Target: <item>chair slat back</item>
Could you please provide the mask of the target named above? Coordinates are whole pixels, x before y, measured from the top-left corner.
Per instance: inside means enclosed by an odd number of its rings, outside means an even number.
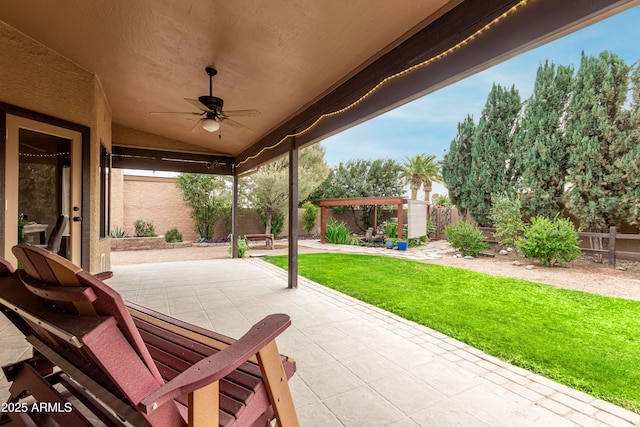
[[[86,350],[83,350],[84,357],[104,371],[122,391],[134,405],[154,387],[159,387],[164,381],[137,329],[120,295],[99,279],[75,265],[68,260],[39,247],[27,244],[21,244],[14,247],[13,251],[24,271],[17,275],[28,290],[41,298],[44,289],[70,287],[90,289],[91,297],[83,300],[55,301],[55,307],[64,312],[84,316],[111,316],[115,321],[117,328],[106,332],[101,337],[99,334],[87,335],[84,340]],[[150,416],[157,419],[161,417],[175,421],[179,416],[176,406],[166,404],[163,413]],[[27,280],[24,273],[29,276],[29,280],[41,283],[34,293],[26,284]],[[54,345],[66,346],[55,338],[43,333],[45,340]],[[66,294],[62,289],[57,296]]]

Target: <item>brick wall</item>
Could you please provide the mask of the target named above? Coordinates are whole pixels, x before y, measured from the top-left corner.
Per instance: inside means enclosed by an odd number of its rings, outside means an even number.
[[[134,236],[134,222],[139,219],[153,223],[157,234],[164,235],[170,228],[177,228],[182,234],[185,241],[194,240],[199,237],[195,230],[193,221],[190,217],[190,209],[183,203],[182,194],[176,185],[174,178],[166,178],[126,175],[122,176],[122,171],[112,174],[112,195],[111,222],[112,226],[121,226],[130,236]]]
[[[182,233],[184,241],[193,241],[199,237],[195,230],[194,223],[190,216],[190,209],[184,204],[181,192],[175,184],[175,178],[167,178],[140,176],[123,175],[122,170],[114,169],[111,178],[111,225],[123,228],[130,237],[134,235],[134,222],[139,219],[153,223],[157,234],[162,235],[168,230],[175,227]],[[241,209],[238,218],[238,231],[240,235],[256,233],[264,233],[264,229],[256,213],[250,209]],[[221,220],[217,225],[215,236],[225,236],[224,225]],[[303,237],[307,234],[300,219],[298,234]],[[288,235],[288,220],[280,238]],[[319,230],[320,219],[318,214],[317,226]],[[302,215],[302,209],[299,209],[299,219]]]

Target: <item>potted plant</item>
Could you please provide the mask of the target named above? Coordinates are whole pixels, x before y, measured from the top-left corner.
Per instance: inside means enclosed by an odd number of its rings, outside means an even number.
[[[402,251],[406,251],[408,247],[408,242],[406,239],[402,239],[397,242],[398,248],[398,250]]]
[[[396,244],[396,239],[388,238],[386,238],[385,241],[385,247],[388,249],[393,249]]]
[[[397,228],[398,226],[396,222],[388,221],[385,226],[385,245],[387,249],[393,249],[396,243],[397,239]]]

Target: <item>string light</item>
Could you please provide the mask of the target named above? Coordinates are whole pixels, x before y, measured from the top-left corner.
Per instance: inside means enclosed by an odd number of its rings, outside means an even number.
[[[27,157],[47,158],[65,156],[69,156],[71,152],[62,152],[58,153],[44,154],[24,153],[19,153],[20,156]]]
[[[301,136],[309,132],[313,129],[318,126],[321,121],[327,118],[339,115],[348,111],[360,104],[392,80],[403,76],[439,60],[447,56],[468,44],[502,20],[511,15],[532,0],[523,0],[518,3],[455,45],[436,55],[426,60],[397,73],[387,77],[381,81],[371,89],[359,98],[350,104],[338,110],[331,112],[322,114],[310,125],[306,128],[298,132],[288,134],[275,144],[267,147],[264,147],[256,154],[249,157],[235,165],[238,167],[243,164],[262,155],[266,151],[276,148],[289,138]]]
[[[210,170],[213,169],[223,166],[223,163],[221,163],[217,161],[212,161],[214,162],[207,162],[205,165],[206,168]]]

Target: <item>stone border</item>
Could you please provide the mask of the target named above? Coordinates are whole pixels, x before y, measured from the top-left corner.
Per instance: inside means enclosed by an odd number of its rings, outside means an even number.
[[[111,238],[111,251],[126,251],[149,250],[182,248],[194,246],[202,247],[215,246],[224,246],[229,244],[227,243],[206,243],[186,242],[170,243],[166,242],[164,236],[159,236],[155,237],[137,237],[115,238]]]

